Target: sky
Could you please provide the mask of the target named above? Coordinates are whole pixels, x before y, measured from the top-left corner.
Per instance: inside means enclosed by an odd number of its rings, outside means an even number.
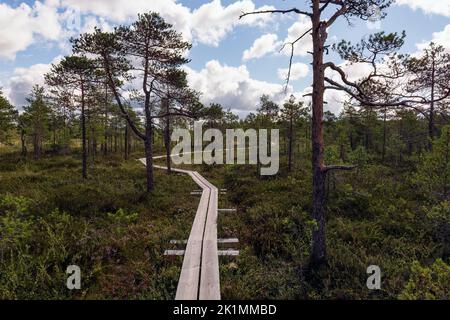
[[[242,116],[256,110],[260,95],[265,94],[280,104],[293,93],[300,100],[311,88],[311,39],[307,37],[296,45],[290,84],[286,91],[284,87],[289,58],[288,50],[279,51],[284,43],[291,41],[310,28],[310,21],[304,17],[294,14],[281,15],[275,14],[254,15],[238,20],[241,12],[278,8],[283,9],[295,7],[307,10],[306,0],[242,0],[238,1],[224,0],[42,0],[38,1],[0,0],[0,86],[12,103],[20,109],[26,102],[26,98],[34,84],[44,84],[43,75],[62,57],[71,53],[69,39],[82,33],[92,31],[95,25],[107,31],[120,24],[128,24],[136,19],[138,13],[153,11],[157,12],[189,41],[194,45],[189,54],[190,63],[186,67],[190,86],[202,93],[202,103],[216,102]],[[402,52],[417,55],[431,40],[450,50],[450,0],[398,0],[387,11],[387,19],[374,23],[352,20],[350,26],[345,19],[340,19],[328,31],[328,43],[332,44],[343,39],[356,42],[372,33],[381,31],[392,32],[406,31],[407,37]],[[328,91],[326,97],[328,110],[338,113],[345,98],[342,93]],[[356,79],[364,74],[365,66],[346,66],[345,70],[350,78]],[[330,52],[325,58],[339,64],[343,63],[335,53]]]

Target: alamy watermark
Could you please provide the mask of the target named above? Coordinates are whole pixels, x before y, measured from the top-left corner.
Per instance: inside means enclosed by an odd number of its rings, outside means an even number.
[[[80,290],[81,288],[81,270],[79,266],[75,265],[71,265],[67,267],[66,272],[69,275],[66,282],[66,285],[69,290],[75,290],[73,289]]]
[[[79,7],[69,7],[68,9],[61,14],[61,17],[62,23],[65,29],[72,32],[77,33],[81,32],[82,28],[82,16],[81,11]]]
[[[200,164],[204,163],[209,165],[216,164],[250,164],[254,165],[261,164],[260,175],[274,175],[278,173],[279,167],[279,129],[270,129],[270,141],[268,137],[269,130],[265,129],[248,129],[244,131],[243,129],[226,129],[224,147],[224,134],[218,129],[207,129],[203,134],[203,123],[198,121],[194,123],[194,128],[193,151],[191,133],[188,129],[175,129],[172,134],[171,140],[179,143],[172,150],[174,164],[178,165],[183,164]],[[206,146],[203,150],[203,142],[211,142]],[[247,150],[248,152],[248,163],[246,158]]]
[[[381,29],[381,21],[382,15],[380,7],[376,5],[371,5],[367,8],[367,12],[368,18],[366,24],[368,28],[369,29],[373,30],[377,30]]]
[[[381,288],[381,270],[379,266],[375,265],[371,265],[367,267],[367,271],[365,272],[370,275],[367,280],[366,284],[368,289],[371,290],[380,290]]]

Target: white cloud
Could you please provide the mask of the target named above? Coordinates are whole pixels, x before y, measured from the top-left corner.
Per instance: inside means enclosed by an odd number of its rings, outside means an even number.
[[[371,64],[365,63],[343,63],[338,66],[345,72],[346,77],[349,81],[354,82],[367,76],[373,71]],[[340,75],[336,72],[328,68],[325,75],[333,80],[341,82]],[[378,65],[378,69],[382,67],[381,65]]]
[[[163,17],[179,31],[188,34],[190,33],[189,23],[190,13],[190,9],[172,0],[108,0],[61,0],[61,7],[72,9],[83,15],[91,15],[106,19],[112,23],[126,23],[136,19],[138,14],[151,11],[160,12]]]
[[[176,1],[170,0],[154,0],[150,1],[146,0],[110,0],[106,1],[102,0],[61,0],[61,7],[70,7],[84,14],[91,14],[103,17],[108,17],[112,22],[123,23],[131,19],[135,19],[138,13],[143,13],[148,11],[169,12],[173,12],[173,15],[177,14],[184,15],[189,12],[189,9],[180,4],[177,4]]]
[[[448,50],[450,50],[450,24],[448,24],[444,29],[444,30],[440,32],[436,32],[432,34],[432,37],[431,41],[427,41],[417,44],[418,49],[422,50],[425,48],[432,42],[436,43],[436,44],[444,46]]]
[[[30,93],[33,86],[37,84],[40,85],[44,85],[44,75],[50,71],[52,62],[54,65],[59,62],[62,56],[57,56],[50,64],[36,64],[31,66],[27,68],[16,68],[13,72],[12,76],[5,82],[5,92],[12,104],[19,108],[26,104],[26,98]]]
[[[14,59],[17,52],[25,50],[40,38],[49,41],[59,41],[59,46],[63,49],[67,47],[67,40],[78,33],[91,30],[94,23],[98,23],[106,30],[110,29],[113,24],[129,22],[136,19],[138,14],[151,11],[159,12],[164,19],[173,25],[175,29],[183,34],[186,40],[213,46],[218,46],[221,41],[238,26],[265,26],[270,21],[274,19],[272,15],[255,15],[239,20],[239,15],[243,12],[273,8],[268,6],[264,6],[257,8],[252,0],[243,0],[237,1],[227,6],[222,5],[221,0],[213,0],[193,10],[173,0],[51,0],[36,1],[33,6],[23,3],[16,7],[0,2],[0,58]]]
[[[220,0],[214,0],[201,6],[194,11],[173,0],[107,0],[62,0],[62,5],[65,7],[75,8],[84,14],[91,14],[102,17],[114,23],[124,23],[136,19],[138,13],[143,13],[151,11],[159,12],[166,21],[172,24],[177,31],[182,32],[185,38],[190,41],[197,41],[201,43],[217,47],[221,40],[237,26],[241,25],[256,26],[263,26],[274,18],[270,15],[258,15],[239,20],[239,16],[242,12],[272,8],[267,6],[256,8],[255,4],[250,0],[243,0],[235,2],[227,6],[223,6]]]
[[[277,53],[282,47],[281,53],[287,56],[291,55],[292,46],[290,44],[295,42],[294,47],[294,56],[306,56],[308,52],[312,52],[312,38],[309,32],[298,41],[296,40],[311,28],[311,23],[310,19],[304,16],[300,16],[299,19],[288,28],[288,33],[284,41],[278,41],[277,35],[272,33],[264,35],[255,40],[252,46],[243,52],[243,59],[247,60],[255,58],[259,58],[271,53]]]
[[[398,0],[395,2],[399,5],[407,5],[415,10],[419,9],[424,11],[425,13],[441,15],[445,16],[450,17],[450,0]]]
[[[61,33],[61,27],[59,22],[58,9],[57,7],[58,1],[48,0],[43,3],[36,1],[33,8],[33,16],[32,27],[37,34],[42,35],[45,39],[52,40],[56,40],[60,37]]]
[[[341,91],[331,90],[327,90],[325,93],[324,97],[324,101],[326,102],[324,105],[324,111],[329,111],[337,115],[342,111],[344,104],[349,98],[349,96],[345,93]]]
[[[291,67],[290,81],[291,80],[297,80],[299,79],[307,76],[309,72],[309,66],[303,63],[293,63]],[[288,73],[289,69],[287,68],[282,68],[278,69],[278,77],[282,80],[286,80]]]
[[[191,20],[192,26],[191,28],[196,40],[202,43],[217,46],[222,39],[238,25],[257,26],[263,26],[272,19],[271,15],[259,15],[249,16],[239,20],[239,16],[244,12],[248,12],[256,10],[262,10],[272,8],[268,6],[264,6],[260,8],[256,8],[255,4],[249,0],[243,0],[235,2],[226,7],[223,7],[220,0],[213,0],[212,2],[205,4],[193,11]]]
[[[275,51],[278,46],[279,48],[281,44],[278,40],[278,36],[275,34],[265,34],[255,40],[252,46],[248,49],[244,51],[243,56],[243,61],[247,60],[261,58],[267,54]]]
[[[196,89],[203,93],[201,98],[203,103],[208,104],[212,102],[216,102],[222,104],[224,108],[229,108],[239,111],[240,115],[256,110],[260,97],[264,94],[269,95],[271,99],[278,103],[282,101],[293,91],[290,87],[285,94],[283,85],[252,79],[248,70],[245,65],[234,67],[223,65],[218,60],[212,60],[207,62],[202,70],[196,71],[190,68],[186,68],[188,73],[188,80],[192,88]]]
[[[104,18],[100,17],[91,16],[87,16],[84,21],[84,24],[82,28],[81,33],[89,33],[94,32],[95,28],[95,27],[99,28],[104,31],[109,32],[113,31],[113,28]]]
[[[36,41],[39,36],[46,40],[57,40],[61,33],[61,29],[58,21],[57,2],[49,0],[43,3],[37,1],[32,8],[23,2],[15,9],[4,3],[0,3],[0,58],[14,59],[17,53],[25,49]]]
[[[343,108],[344,102],[348,100],[349,96],[345,93],[341,91],[333,90],[326,90],[324,96],[324,111],[329,111],[337,115],[341,112]],[[295,94],[296,98],[302,101],[307,105],[311,103],[311,99],[312,87],[306,87],[302,92]]]
[[[290,27],[288,29],[288,34],[284,42],[286,44],[292,43],[297,40],[297,39],[308,31],[311,27],[311,21],[308,17],[300,16],[298,20]],[[309,31],[302,39],[297,41],[294,46],[294,56],[306,56],[309,50],[311,52],[313,47],[312,42],[312,37]],[[282,52],[286,55],[291,55],[291,46],[287,45]]]

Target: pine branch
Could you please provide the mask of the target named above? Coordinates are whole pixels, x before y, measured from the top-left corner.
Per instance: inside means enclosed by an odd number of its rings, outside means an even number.
[[[295,13],[308,16],[311,17],[312,15],[311,13],[297,9],[298,8],[291,8],[293,9],[283,10],[279,10],[275,9],[271,10],[264,10],[249,12],[241,12],[243,13],[239,16],[239,20],[240,19],[249,15],[263,14],[270,13],[279,13],[284,14],[291,13]]]

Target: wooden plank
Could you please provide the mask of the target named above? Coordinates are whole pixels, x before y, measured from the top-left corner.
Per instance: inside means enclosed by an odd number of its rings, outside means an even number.
[[[219,239],[217,240],[218,244],[232,244],[239,243],[239,242],[238,238],[231,238],[227,239]]]
[[[175,172],[188,174],[203,191],[187,243],[182,266],[178,283],[175,300],[197,300],[199,295],[199,286],[201,261],[203,246],[203,237],[208,210],[211,190],[204,180],[197,176],[196,172],[182,169],[173,168],[172,170]],[[154,165],[155,168],[167,170],[167,168],[162,166]],[[138,159],[145,165],[146,165],[146,159]]]
[[[172,168],[174,172],[189,174],[202,190],[200,202],[194,220],[184,253],[184,257],[175,299],[178,300],[220,300],[220,285],[218,256],[217,241],[218,189],[198,173],[199,172]],[[169,253],[181,254],[181,250],[165,250]],[[155,165],[154,168],[168,169],[164,167]],[[145,165],[146,163],[145,159],[138,159]]]
[[[238,256],[239,254],[239,250],[219,250],[218,253],[219,256]]]
[[[239,240],[236,238],[227,238],[225,239],[217,239],[218,244],[232,244],[239,243]],[[168,242],[171,244],[187,244],[187,240],[179,240],[173,239]]]
[[[218,212],[237,212],[237,209],[218,209]]]
[[[164,253],[165,256],[181,256],[185,254],[185,250],[165,250]]]
[[[200,201],[194,221],[186,247],[186,250],[180,275],[175,300],[197,300],[198,298],[200,273],[202,252],[203,234],[205,226],[211,190],[208,187],[202,180],[198,178],[195,172],[190,172],[188,173],[197,184],[204,190],[202,195]]]
[[[228,249],[226,250],[218,250],[218,256],[238,256],[239,254],[239,250],[236,250]],[[185,250],[165,250],[164,255],[167,256],[180,256],[185,255]]]
[[[202,263],[199,296],[199,300],[220,300],[220,289],[219,266],[218,257],[217,234],[218,202],[218,189],[199,174],[204,183],[211,189],[208,211],[203,240]]]

